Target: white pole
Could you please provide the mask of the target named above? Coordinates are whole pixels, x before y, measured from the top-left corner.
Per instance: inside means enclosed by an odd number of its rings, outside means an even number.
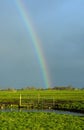
[[[21,93],[20,96],[20,104],[19,104],[21,107]]]

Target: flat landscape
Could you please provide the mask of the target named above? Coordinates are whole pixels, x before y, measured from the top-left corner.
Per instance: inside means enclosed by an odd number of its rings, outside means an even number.
[[[47,109],[62,110],[66,110],[71,111],[80,112],[84,113],[84,90],[18,90],[14,91],[14,90],[12,91],[0,91],[0,105],[3,105],[3,108],[1,108],[0,115],[0,130],[84,130],[84,116],[71,115],[65,114],[58,114],[55,112],[43,112],[39,111],[35,112],[19,111],[13,111],[9,112],[5,111],[6,109],[6,107],[10,109],[11,107],[13,107],[17,108],[20,102],[20,95],[21,97],[21,106],[28,106],[29,104],[33,104],[33,107],[27,107],[27,109],[45,109],[45,106],[47,106]],[[51,109],[50,107],[51,104]],[[10,105],[12,104],[12,106]]]
[[[0,130],[84,130],[84,0],[0,0]]]
[[[31,105],[34,108],[38,108],[38,104],[40,108],[43,107],[56,109],[76,111],[84,112],[84,90],[13,90],[9,91],[9,90],[7,91],[0,91],[0,105],[8,107],[13,106],[11,107],[19,105],[27,106],[27,107]],[[21,97],[21,102],[20,100]]]

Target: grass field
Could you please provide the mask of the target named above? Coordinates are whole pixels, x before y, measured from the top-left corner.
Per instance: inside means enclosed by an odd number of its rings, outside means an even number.
[[[33,98],[34,99],[38,97],[38,94],[42,99],[42,97],[47,99],[51,99],[54,98],[56,100],[75,100],[79,101],[84,100],[84,90],[70,90],[72,91],[68,90],[17,90],[15,91],[0,91],[0,101],[5,98],[8,99],[12,99],[10,100],[17,98],[19,98],[20,93],[21,94],[23,98]]]
[[[42,112],[17,112],[11,111],[13,112],[0,112],[0,130],[84,130],[84,117],[80,116],[67,115],[63,114],[57,114],[53,112],[52,113]],[[46,90],[20,90],[16,91],[0,91],[0,103],[16,103],[16,102],[19,103],[19,98],[21,93],[22,99],[22,103],[24,104],[29,102],[33,102],[35,106],[35,102],[37,99],[37,102],[41,103],[42,100],[47,102],[45,102],[45,103],[54,101],[54,108],[57,109],[74,110],[79,110],[83,112],[84,112],[84,90]]]
[[[80,117],[69,115],[62,115],[54,113],[47,113],[39,112],[37,113],[33,112],[27,113],[29,112],[0,112],[0,130],[84,130],[84,117]]]
[[[8,103],[9,105],[12,104],[16,103],[19,104],[19,100],[20,96],[21,93],[22,100],[21,100],[23,105],[24,104],[32,103],[34,107],[38,101],[41,107],[43,102],[43,104],[51,103],[54,104],[53,107],[55,109],[62,109],[75,111],[79,111],[84,112],[84,90],[18,90],[16,91],[0,91],[0,102],[1,104]]]

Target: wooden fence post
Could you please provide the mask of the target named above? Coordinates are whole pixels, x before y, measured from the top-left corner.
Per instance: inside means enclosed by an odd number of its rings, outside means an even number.
[[[20,96],[19,106],[21,106],[21,93]]]

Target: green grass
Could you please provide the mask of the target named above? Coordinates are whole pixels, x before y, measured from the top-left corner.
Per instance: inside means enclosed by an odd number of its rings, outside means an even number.
[[[84,117],[80,117],[69,115],[63,115],[57,114],[53,112],[54,113],[47,113],[39,112],[37,113],[33,112],[27,113],[29,112],[0,112],[0,130],[84,130]]]
[[[33,98],[34,99],[38,97],[38,95],[42,98],[50,99],[53,98],[56,100],[78,100],[76,101],[84,100],[84,90],[70,90],[72,91],[68,90],[21,90],[23,91],[19,90],[17,91],[0,91],[0,101],[5,98],[8,99],[13,99],[17,98],[18,99],[20,94],[21,94],[23,98]]]
[[[84,130],[84,117],[81,117],[69,115],[62,114],[64,115],[53,113],[55,112],[50,113],[40,112],[35,113],[37,112],[0,112],[0,130]],[[0,91],[0,101],[1,103],[8,102],[6,103],[15,102],[19,102],[19,97],[21,93],[22,97],[22,103],[24,104],[30,102],[35,102],[39,97],[39,101],[44,100],[47,102],[51,102],[54,98],[54,102],[56,103],[56,101],[59,109],[80,110],[84,110],[84,90],[71,90],[73,91],[67,90],[25,90],[27,91],[23,90],[22,91],[18,90],[19,91]]]
[[[33,104],[33,105],[35,108],[39,106],[37,104],[39,100],[39,104],[40,102],[39,108],[42,107],[43,107],[42,104],[43,102],[47,108],[51,107],[45,104],[49,103],[53,103],[54,101],[54,105],[53,108],[56,109],[62,109],[74,111],[79,111],[84,112],[84,90],[20,90],[16,91],[0,91],[0,101],[2,104],[7,103],[9,104],[8,108],[9,106],[10,108],[10,104],[19,104],[19,98],[21,93],[22,97],[22,103],[23,105],[27,105],[29,103]],[[13,106],[16,107],[16,105]]]

